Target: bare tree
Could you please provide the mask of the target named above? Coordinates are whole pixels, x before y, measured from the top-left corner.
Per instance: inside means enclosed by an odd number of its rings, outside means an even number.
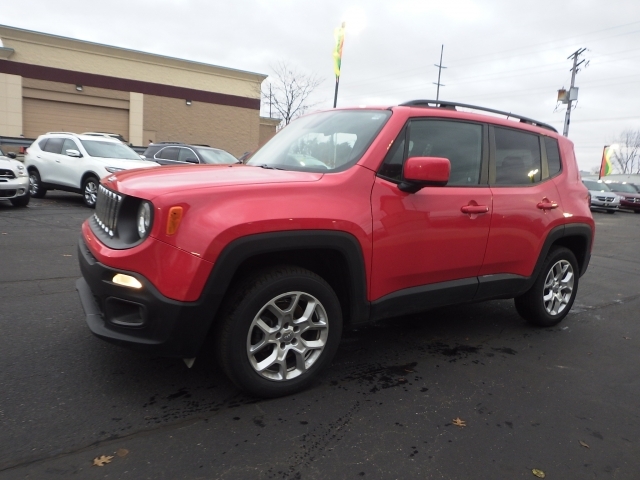
[[[308,98],[317,87],[324,81],[315,74],[307,74],[291,66],[284,61],[280,61],[272,67],[274,74],[265,81],[262,88],[262,95],[270,110],[270,114],[276,114],[283,120],[283,126],[287,125],[295,118],[303,114],[317,104],[308,103]]]
[[[614,163],[623,174],[635,174],[640,173],[640,130],[624,130],[614,141],[619,147],[614,150],[612,157]]]

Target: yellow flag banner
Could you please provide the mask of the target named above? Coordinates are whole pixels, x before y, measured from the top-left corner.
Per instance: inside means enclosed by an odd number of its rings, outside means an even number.
[[[605,146],[603,152],[600,173],[600,178],[604,176],[610,175],[612,172],[612,168],[611,157],[613,153],[614,148],[611,148],[614,146]]]
[[[341,27],[335,29],[334,34],[336,45],[333,53],[334,65],[334,71],[337,79],[340,77],[341,67],[341,63],[344,40],[345,28],[344,22]]]

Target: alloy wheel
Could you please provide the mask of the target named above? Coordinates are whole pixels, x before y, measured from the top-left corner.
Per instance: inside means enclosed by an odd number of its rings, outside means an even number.
[[[329,326],[326,310],[317,298],[307,293],[296,291],[282,294],[274,298],[262,307],[251,323],[247,337],[246,352],[252,367],[261,376],[269,380],[284,381],[298,377],[306,372],[320,357],[327,343]]]
[[[549,271],[546,277],[543,289],[543,300],[545,309],[549,315],[556,316],[563,312],[567,307],[570,301],[574,287],[574,272],[571,263],[564,259],[556,262]]]
[[[87,205],[95,205],[97,198],[98,188],[95,182],[91,181],[86,183],[84,191],[84,195]]]

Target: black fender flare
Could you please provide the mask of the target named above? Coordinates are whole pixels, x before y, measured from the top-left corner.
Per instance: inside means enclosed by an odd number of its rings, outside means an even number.
[[[307,230],[303,231],[283,231],[251,235],[239,238],[228,244],[219,255],[197,303],[206,305],[213,320],[221,305],[236,273],[241,265],[252,257],[269,253],[317,249],[334,250],[343,257],[347,265],[349,280],[350,318],[344,320],[346,324],[357,325],[366,322],[369,317],[370,304],[367,299],[367,278],[362,249],[357,239],[349,233],[329,230]]]

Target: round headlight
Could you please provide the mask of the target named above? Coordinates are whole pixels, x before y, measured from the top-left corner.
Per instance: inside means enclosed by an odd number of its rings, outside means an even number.
[[[144,201],[140,204],[138,209],[137,220],[137,228],[139,236],[141,239],[145,238],[148,234],[150,230],[151,224],[152,208],[150,202]]]

